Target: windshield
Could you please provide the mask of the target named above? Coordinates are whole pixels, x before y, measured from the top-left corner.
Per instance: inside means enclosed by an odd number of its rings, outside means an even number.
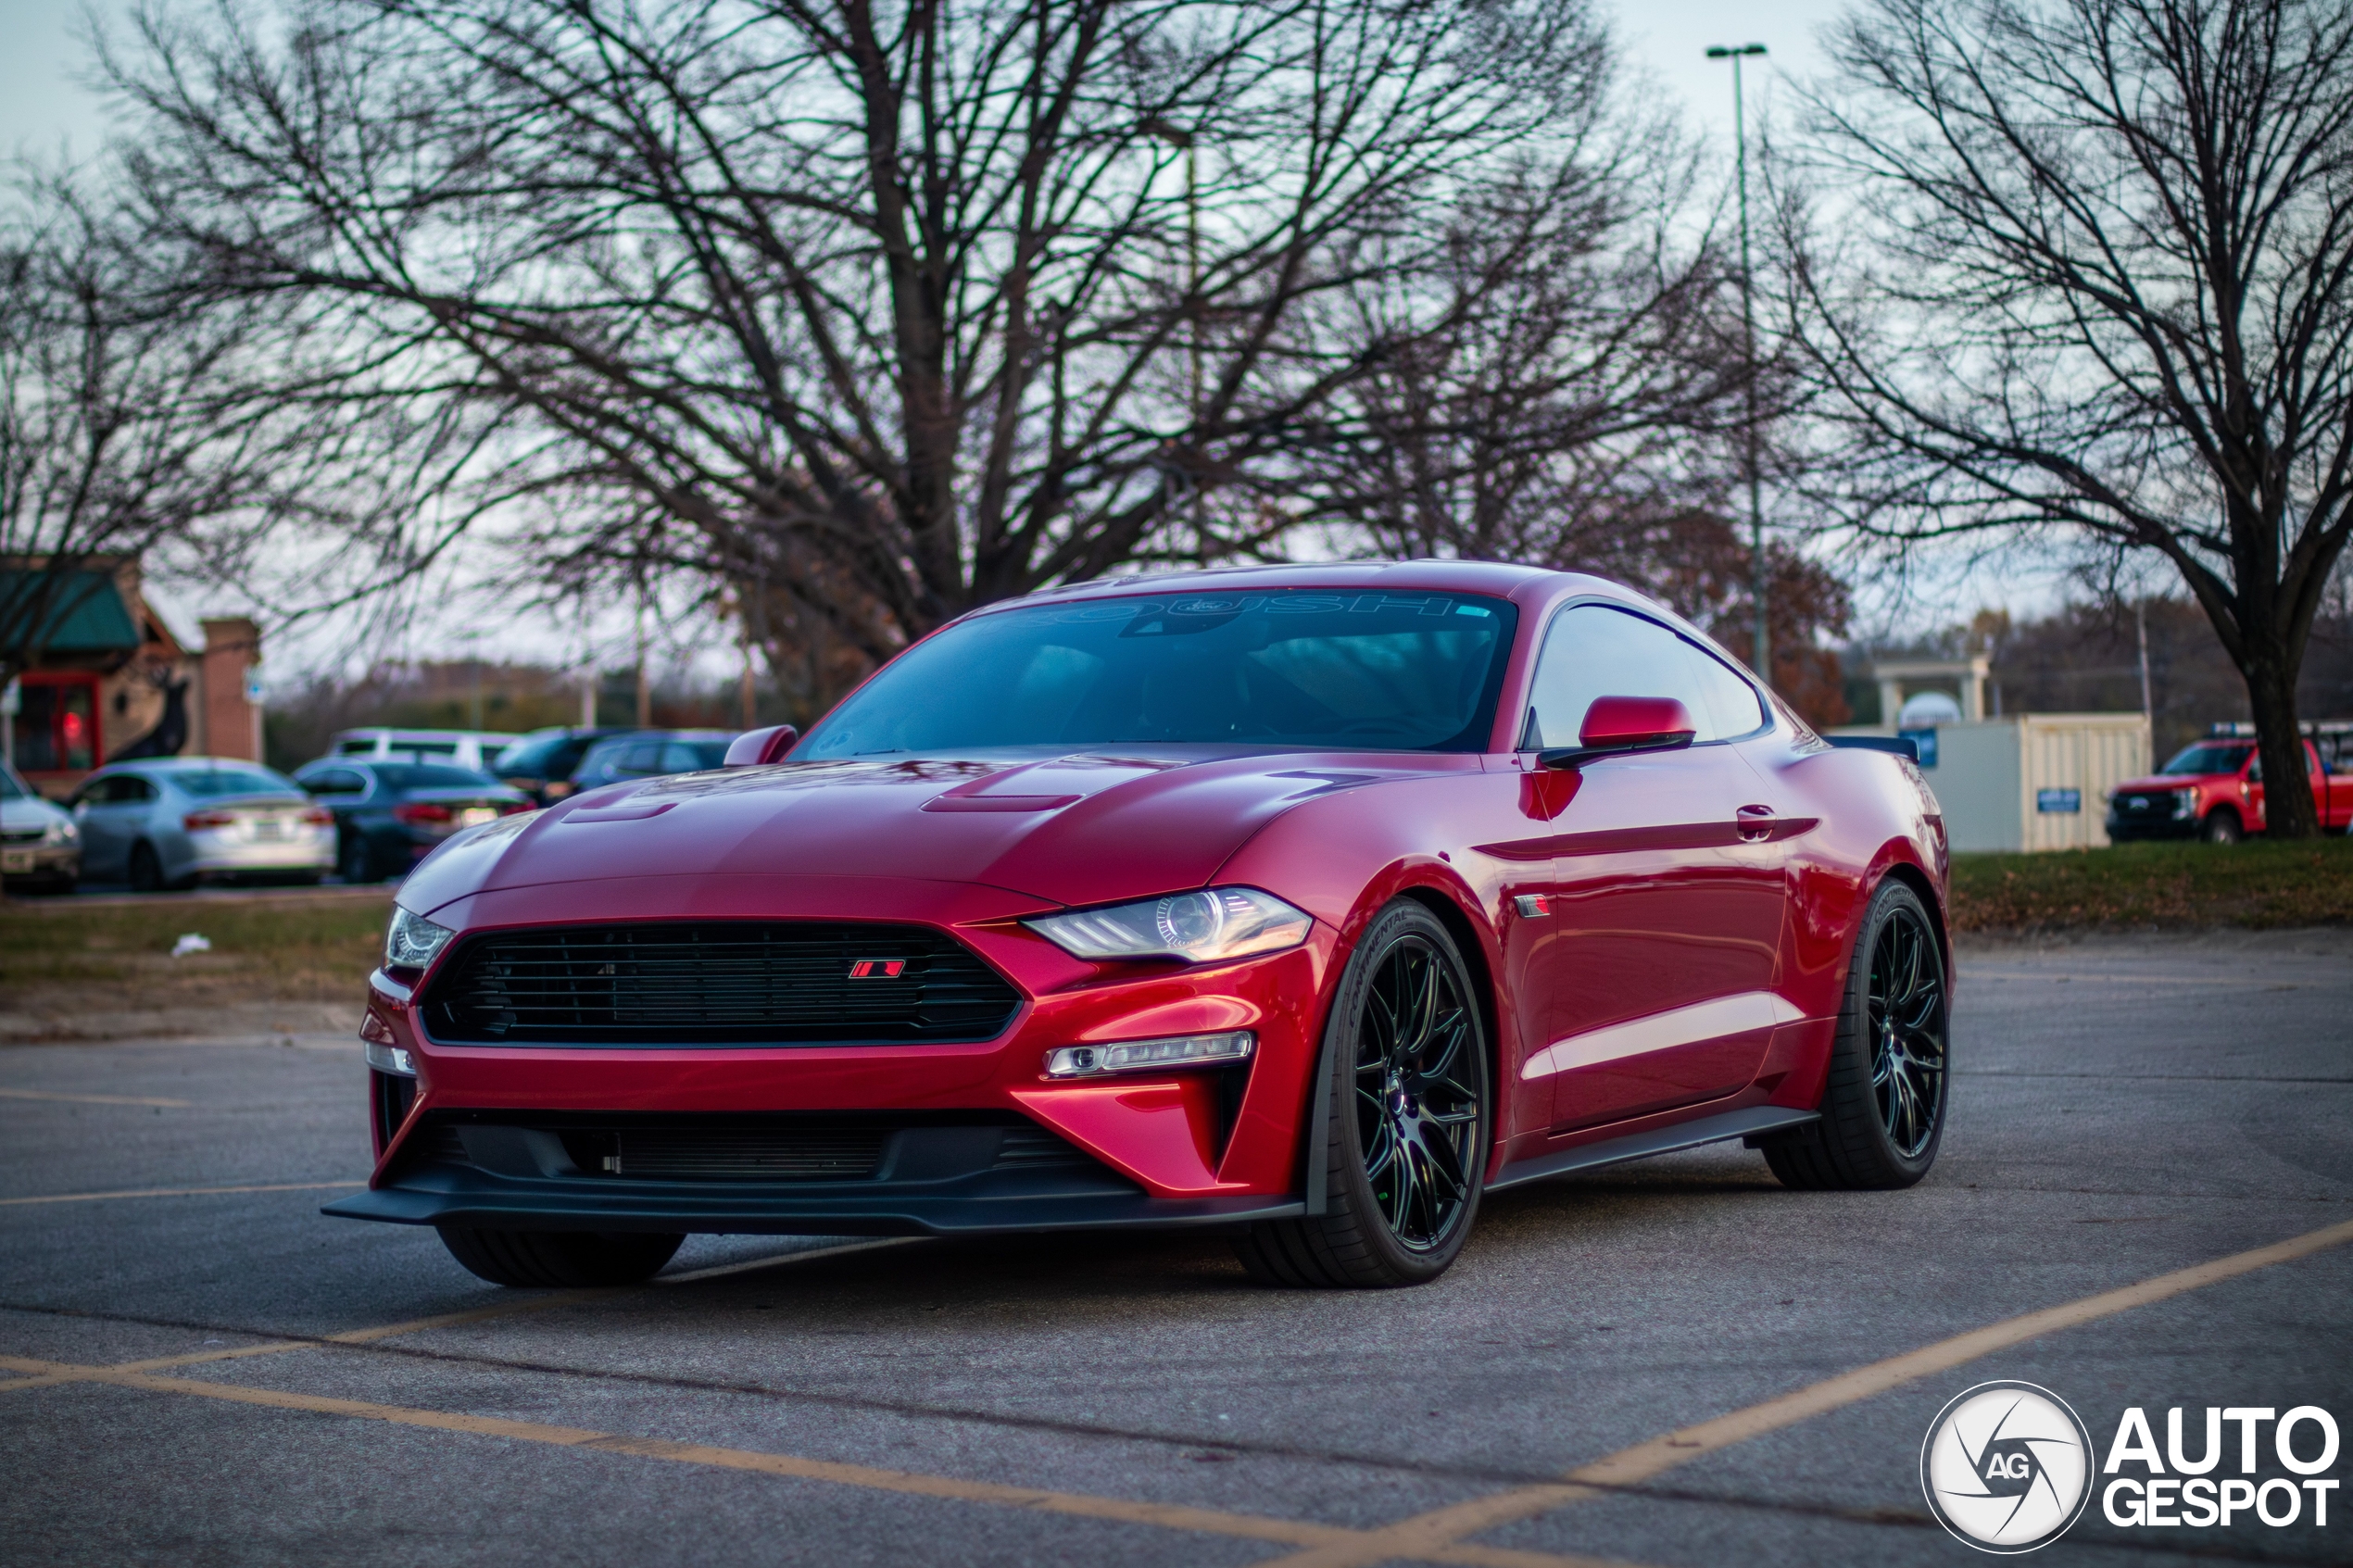
[[[907,652],[818,725],[794,754],[796,760],[1001,746],[1096,746],[1159,743],[1239,744],[1296,748],[1477,750],[1485,747],[1516,623],[1516,610],[1504,600],[1457,594],[1393,594],[1302,589],[1239,593],[1153,595],[1009,610],[963,622]]]
[[[0,799],[18,799],[28,798],[31,793],[17,776],[12,768],[0,763]]]
[[[378,779],[387,787],[394,790],[480,788],[491,785],[497,782],[481,772],[456,766],[422,764],[416,765],[377,764],[373,770]]]
[[[250,795],[300,795],[298,788],[286,780],[272,773],[248,769],[220,769],[201,771],[175,771],[168,776],[174,786],[186,795],[201,798]]]
[[[2160,772],[2170,775],[2221,774],[2235,773],[2246,760],[2251,747],[2241,746],[2196,745],[2184,749],[2165,765]]]

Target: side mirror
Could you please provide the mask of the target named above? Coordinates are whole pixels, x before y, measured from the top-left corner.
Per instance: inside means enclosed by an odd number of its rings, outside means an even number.
[[[1540,767],[1570,771],[1610,756],[1682,748],[1692,745],[1697,728],[1683,704],[1673,698],[1604,696],[1592,702],[1581,726],[1579,746],[1546,750],[1539,755]]]
[[[746,732],[735,738],[726,752],[723,766],[730,768],[767,764],[781,760],[799,738],[797,727],[782,725]]]

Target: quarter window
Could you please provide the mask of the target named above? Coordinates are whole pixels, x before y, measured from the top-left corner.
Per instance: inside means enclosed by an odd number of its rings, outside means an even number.
[[[1755,690],[1714,655],[1660,623],[1613,606],[1574,606],[1554,619],[1538,662],[1523,745],[1531,748],[1576,746],[1586,712],[1594,699],[1604,696],[1670,697],[1682,702],[1694,721],[1696,743],[1725,739],[1756,732],[1767,721]]]

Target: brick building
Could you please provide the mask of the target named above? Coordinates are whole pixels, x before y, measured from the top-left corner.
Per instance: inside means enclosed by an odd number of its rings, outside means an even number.
[[[94,557],[49,595],[54,606],[32,664],[18,680],[14,713],[4,721],[9,759],[31,784],[50,797],[63,797],[91,771],[111,760],[145,756],[205,755],[257,760],[261,758],[261,714],[257,679],[261,649],[258,627],[245,618],[204,621],[202,646],[187,647],[145,597],[137,557]],[[44,562],[0,559],[0,599],[28,591]]]

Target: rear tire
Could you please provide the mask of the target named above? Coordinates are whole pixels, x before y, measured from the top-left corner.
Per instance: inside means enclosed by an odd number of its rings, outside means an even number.
[[[133,892],[151,893],[166,890],[160,860],[153,846],[143,840],[133,846],[129,858],[128,879]]]
[[[345,840],[338,856],[338,874],[346,884],[362,884],[379,880],[374,867],[373,857],[363,834],[353,832]]]
[[[1910,886],[1890,878],[1876,890],[1858,934],[1832,1048],[1819,1122],[1763,1140],[1760,1146],[1774,1174],[1787,1186],[1800,1190],[1882,1190],[1911,1186],[1929,1172],[1941,1144],[1949,1085],[1949,1006],[1942,947],[1926,908]]]
[[[649,1233],[542,1232],[487,1230],[446,1226],[437,1231],[452,1256],[471,1273],[491,1283],[508,1286],[573,1288],[633,1285],[648,1280],[668,1262],[685,1240],[684,1235]]]
[[[2235,845],[2242,841],[2244,834],[2242,822],[2235,812],[2226,808],[2210,812],[2204,821],[2202,836],[2206,842],[2220,845]]]
[[[1325,1148],[1311,1153],[1327,1161],[1327,1208],[1324,1215],[1255,1223],[1233,1243],[1246,1273],[1259,1284],[1293,1287],[1374,1288],[1418,1285],[1435,1279],[1455,1261],[1477,1217],[1490,1139],[1487,1052],[1479,1010],[1466,967],[1446,928],[1421,904],[1401,898],[1377,916],[1357,946],[1338,988],[1325,1042],[1331,1067],[1315,1091],[1328,1097]]]

